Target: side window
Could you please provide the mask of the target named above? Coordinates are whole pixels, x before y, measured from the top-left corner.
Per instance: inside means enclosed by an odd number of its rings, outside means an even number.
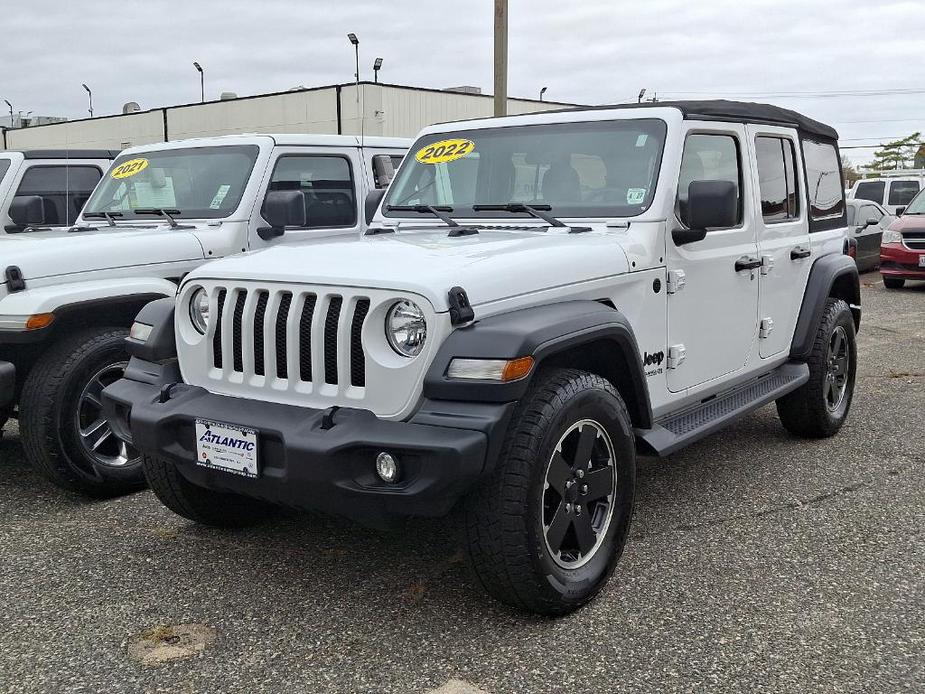
[[[918,192],[920,187],[918,181],[913,180],[911,181],[891,181],[888,203],[886,204],[903,206],[908,205]]]
[[[833,144],[803,139],[803,149],[806,171],[808,200],[810,204],[811,231],[837,227],[838,223],[845,213],[844,191],[842,186],[841,167]],[[831,224],[812,224],[829,220]]]
[[[318,155],[282,155],[277,162],[269,186],[269,190],[298,190],[304,195],[308,221],[307,228],[352,226],[356,224],[357,212],[354,183],[350,163],[345,157]]]
[[[799,217],[799,194],[796,181],[794,159],[794,150],[792,141],[784,138],[765,136],[758,136],[756,140],[756,148],[762,216],[766,222],[776,222],[792,220]]]
[[[37,165],[27,169],[16,192],[16,196],[30,196],[35,195],[43,197],[45,208],[45,223],[51,225],[67,225],[73,223],[102,176],[100,169],[93,166],[57,166]]]
[[[742,223],[741,171],[738,144],[734,137],[727,135],[692,134],[686,138],[682,158],[678,190],[677,213],[680,220],[687,226],[688,220],[687,207],[690,182],[701,180],[722,180],[734,183],[737,191],[738,207],[737,225]]]
[[[11,160],[7,159],[0,159],[0,181],[4,177],[11,165]]]
[[[873,201],[882,204],[885,190],[885,181],[862,181],[857,184],[854,194],[854,199],[863,199]]]

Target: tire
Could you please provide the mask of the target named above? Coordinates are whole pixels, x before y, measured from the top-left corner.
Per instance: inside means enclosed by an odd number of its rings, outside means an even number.
[[[885,288],[892,289],[902,289],[905,283],[905,280],[900,278],[895,278],[883,276],[883,281]]]
[[[194,485],[183,476],[172,462],[145,453],[142,457],[142,467],[149,486],[160,501],[173,512],[199,524],[222,528],[243,528],[258,524],[276,513],[276,506],[238,494],[219,492]]]
[[[104,386],[120,377],[128,358],[123,345],[128,330],[122,328],[101,327],[82,330],[66,337],[50,347],[35,364],[26,379],[20,400],[19,415],[21,437],[27,460],[46,478],[59,487],[97,497],[107,497],[139,490],[145,486],[140,459],[133,449],[117,439],[102,416],[99,394]]]
[[[784,427],[793,434],[805,438],[823,438],[833,436],[840,429],[848,414],[852,400],[856,374],[856,357],[855,325],[849,305],[841,299],[828,298],[815,338],[812,351],[807,361],[810,369],[810,379],[806,384],[776,401],[777,410]],[[844,342],[845,363],[841,361],[842,346],[834,348],[838,353],[833,358],[833,347],[838,335]]]
[[[465,541],[469,562],[478,582],[492,597],[518,608],[549,616],[567,615],[596,596],[610,577],[625,545],[633,510],[635,487],[635,445],[630,418],[623,400],[611,384],[599,376],[575,369],[554,369],[539,372],[514,413],[495,469],[463,502]],[[587,473],[578,472],[585,459],[578,444],[586,428],[596,435],[585,447],[589,459]],[[611,495],[591,502],[585,482],[602,490],[610,484]],[[585,552],[578,539],[579,522],[584,524],[585,549],[590,545],[589,528],[596,544]],[[584,510],[583,517],[566,506],[570,493]],[[603,471],[609,467],[614,471],[609,481]],[[562,458],[552,456],[561,443]],[[567,476],[573,484],[565,487],[561,481]],[[609,455],[613,463],[601,462]]]

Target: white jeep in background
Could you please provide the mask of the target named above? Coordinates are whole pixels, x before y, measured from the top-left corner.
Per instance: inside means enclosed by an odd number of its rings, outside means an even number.
[[[386,138],[316,135],[248,135],[196,139],[126,149],[92,193],[80,216],[49,219],[49,206],[33,195],[14,215],[19,233],[0,236],[0,417],[18,416],[25,453],[30,462],[56,484],[98,496],[139,488],[144,481],[137,453],[113,435],[101,411],[100,394],[105,385],[120,377],[128,358],[123,342],[137,310],[153,299],[174,295],[182,277],[205,261],[242,251],[294,243],[325,235],[357,234],[367,227],[363,201],[370,190],[387,185],[410,141]],[[48,227],[70,221],[71,227]]]
[[[110,423],[140,451],[151,488],[166,506],[196,523],[238,527],[265,518],[278,503],[326,511],[373,523],[411,515],[444,515],[456,507],[471,564],[487,592],[513,605],[549,615],[569,612],[592,598],[609,578],[626,540],[634,505],[636,450],[664,456],[773,401],[786,428],[799,437],[835,435],[848,415],[855,379],[855,333],[860,321],[858,272],[852,259],[842,253],[847,220],[836,131],[799,114],[768,105],[706,101],[574,110],[440,125],[424,129],[387,193],[367,235],[249,253],[208,264],[186,276],[175,298],[149,303],[133,323],[126,374],[103,392]]]
[[[83,206],[118,152],[106,150],[4,150],[0,152],[0,233],[15,233],[23,231],[27,226],[26,219],[39,220],[42,225],[69,225],[75,222]]]

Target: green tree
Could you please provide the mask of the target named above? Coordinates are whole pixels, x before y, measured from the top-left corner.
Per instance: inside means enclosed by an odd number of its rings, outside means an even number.
[[[914,165],[915,155],[923,144],[920,132],[915,132],[908,136],[882,145],[874,154],[874,159],[871,165],[871,169],[888,170],[910,168]]]

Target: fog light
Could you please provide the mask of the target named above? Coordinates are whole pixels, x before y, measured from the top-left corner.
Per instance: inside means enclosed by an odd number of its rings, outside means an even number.
[[[377,473],[382,480],[387,483],[393,483],[397,481],[399,476],[399,468],[398,461],[390,453],[384,452],[380,452],[377,457],[376,462],[376,469]]]

